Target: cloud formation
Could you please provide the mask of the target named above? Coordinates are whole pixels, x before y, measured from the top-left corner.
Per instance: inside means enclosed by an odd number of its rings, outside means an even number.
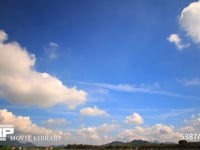
[[[46,145],[50,145],[54,144],[56,145],[76,143],[77,144],[104,144],[111,140],[111,137],[108,136],[108,133],[118,128],[118,126],[114,124],[104,124],[100,126],[96,127],[88,127],[77,129],[71,131],[53,130],[49,128],[42,127],[32,122],[31,118],[28,116],[18,116],[14,114],[6,109],[0,109],[0,124],[3,125],[13,125],[15,129],[15,135],[40,135],[45,136],[43,135],[50,136],[61,136],[63,140],[59,142],[57,141],[53,143],[47,143],[43,142],[41,143],[37,142],[36,144]],[[49,120],[49,122],[53,122],[59,119],[51,119],[53,120]]]
[[[86,97],[87,93],[82,90],[78,90],[74,87],[70,88],[66,86],[58,79],[45,72],[43,73],[39,72],[34,69],[36,59],[35,55],[31,54],[25,49],[20,46],[17,42],[11,42],[5,43],[6,38],[7,40],[7,35],[4,31],[0,30],[0,72],[0,96],[5,98],[12,103],[16,103],[28,105],[33,105],[41,107],[49,107],[61,103],[66,104],[68,108],[72,109],[79,105],[86,103]]]
[[[62,140],[60,141],[45,142],[39,141],[35,141],[35,144],[42,145],[56,145],[63,144],[63,141],[67,139],[69,139],[69,143],[72,138],[71,132],[58,130],[54,130],[47,128],[36,125],[38,124],[33,123],[30,117],[28,116],[18,116],[10,112],[6,109],[0,109],[0,124],[3,125],[13,125],[15,130],[14,134],[17,135],[29,135],[34,136],[32,135],[47,136],[58,136],[62,138]],[[34,143],[33,140],[32,142]]]
[[[200,16],[199,12],[200,8],[200,1],[196,1],[191,3],[183,9],[180,15],[179,19],[179,23],[182,28],[186,33],[192,40],[194,43],[199,44],[200,44],[200,25],[199,27],[200,21]],[[178,50],[183,50],[185,48],[189,47],[190,44],[184,44],[182,41],[181,37],[177,34],[173,33],[175,34],[168,35],[170,36],[166,39],[170,42],[175,44]]]
[[[198,127],[199,130],[200,128],[199,129],[200,126],[200,113],[196,115],[194,113],[190,119],[186,119],[184,120],[185,122],[186,123],[192,126],[197,127]]]
[[[99,140],[100,138],[97,132],[95,127],[89,127],[87,128],[83,128],[77,131],[77,136],[78,134],[79,138],[83,138],[82,139],[87,137],[89,141],[90,140]]]
[[[25,134],[40,135],[50,135],[54,134],[52,130],[42,127],[39,126],[35,124],[31,121],[30,117],[24,116],[17,116],[10,112],[6,109],[2,109],[1,111],[0,109],[0,124],[11,125],[13,125],[14,126],[16,131],[21,134]]]
[[[113,124],[103,124],[103,125],[96,127],[92,127],[82,128],[78,130],[77,129],[76,136],[77,134],[76,140],[81,143],[92,144],[90,143],[95,144],[108,144],[106,143],[111,142],[115,139],[113,137],[108,134],[112,131],[118,130],[119,129],[119,125]]]
[[[182,133],[195,133],[196,131],[196,129],[192,126],[187,126],[180,128],[178,131]]]
[[[92,107],[94,108],[91,107],[83,108],[80,110],[80,114],[82,115],[89,116],[108,116],[108,113],[105,111],[100,109],[96,106]]]
[[[174,131],[174,127],[161,124],[157,124],[151,127],[142,127],[138,126],[133,129],[126,129],[119,134],[118,137],[120,139],[124,141],[130,141],[134,139],[140,139],[150,141],[158,140],[158,138],[160,142],[172,141],[177,142],[179,139],[180,141],[180,133]]]
[[[171,34],[167,39],[168,41],[175,44],[178,50],[181,50],[188,47],[190,45],[188,44],[184,44],[183,45],[182,40],[179,36],[180,35],[173,33],[175,34]]]
[[[200,6],[200,1],[196,1],[191,3],[186,7],[182,10],[179,20],[181,26],[186,32],[188,36],[192,39],[194,43],[198,43],[199,45],[200,41],[200,12],[199,14]]]
[[[47,135],[51,136],[55,135],[58,136],[62,136],[63,141],[62,139],[61,143],[53,143],[56,144],[67,144],[71,143],[82,144],[105,144],[114,141],[118,140],[125,141],[130,141],[136,139],[140,139],[149,141],[153,141],[158,140],[161,142],[177,142],[182,139],[182,134],[187,133],[199,133],[200,129],[199,130],[200,120],[200,114],[194,115],[189,119],[184,122],[188,125],[177,129],[173,126],[162,124],[157,124],[150,126],[140,127],[142,126],[136,126],[131,129],[127,129],[122,126],[118,124],[103,124],[99,126],[95,126],[91,127],[91,126],[78,129],[66,130],[65,131],[59,130],[53,130],[49,128],[42,127],[32,122],[31,118],[28,116],[18,116],[9,111],[3,108],[0,112],[0,124],[5,125],[13,125],[15,128],[15,134],[24,135]],[[49,122],[55,121],[57,119],[53,119]],[[40,144],[45,144],[44,142]]]
[[[133,113],[131,116],[127,116],[125,122],[126,124],[130,124],[135,125],[143,124],[144,122],[143,118],[137,113]]]

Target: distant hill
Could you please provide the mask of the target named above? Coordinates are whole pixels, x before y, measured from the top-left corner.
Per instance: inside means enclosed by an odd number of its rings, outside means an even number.
[[[105,145],[106,146],[111,146],[124,145],[133,145],[137,146],[149,144],[150,142],[142,140],[134,140],[130,142],[128,142],[114,141]]]
[[[104,145],[106,146],[110,146],[110,145],[114,146],[119,145],[133,145],[138,146],[152,144],[159,144],[157,145],[161,144],[159,141],[151,141],[153,142],[138,139],[134,139],[136,140],[133,140],[129,142],[115,141],[114,141],[110,143]],[[177,143],[170,142],[166,142],[162,144],[168,144],[167,145],[171,144],[175,144]]]
[[[177,143],[171,142],[164,142],[164,144],[175,144]]]
[[[113,142],[106,144],[106,146],[113,145],[121,145],[126,144],[126,143],[119,141],[113,141]]]
[[[151,143],[150,142],[143,140],[134,140],[130,142],[128,142],[128,144],[139,145],[143,145]]]

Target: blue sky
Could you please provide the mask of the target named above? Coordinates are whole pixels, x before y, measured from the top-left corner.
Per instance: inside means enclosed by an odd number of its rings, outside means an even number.
[[[23,132],[24,128],[20,127],[20,123],[16,124],[21,115],[23,123],[30,126],[27,132],[37,129],[51,131],[54,135],[58,129],[64,138],[63,143],[89,143],[100,144],[115,140],[129,141],[135,138],[139,138],[147,140],[153,140],[170,141],[178,141],[182,132],[195,133],[199,132],[200,118],[199,114],[200,106],[200,46],[199,17],[200,1],[176,0],[172,1],[166,0],[127,0],[123,1],[117,0],[95,0],[76,1],[70,0],[48,1],[2,0],[0,7],[0,42],[1,46],[0,77],[0,106],[2,119],[1,124],[14,124],[19,132]],[[14,122],[8,122],[10,116]],[[165,135],[160,131],[165,130]]]

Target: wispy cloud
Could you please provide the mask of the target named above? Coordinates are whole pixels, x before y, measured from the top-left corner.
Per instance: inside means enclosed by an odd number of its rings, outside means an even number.
[[[200,78],[195,78],[191,79],[184,79],[178,81],[180,82],[185,86],[200,86]]]
[[[168,41],[175,44],[178,50],[183,50],[185,48],[189,47],[189,44],[184,44],[182,41],[182,40],[179,35],[174,33],[174,34],[169,35],[169,37],[167,39]]]
[[[138,86],[129,84],[114,84],[102,83],[90,82],[74,81],[72,82],[76,82],[76,83],[90,86],[94,86],[107,89],[116,91],[127,92],[143,92],[147,93],[153,91],[151,90],[159,87],[158,83],[153,84],[155,85],[147,86],[143,85],[143,84]]]
[[[45,52],[45,53],[49,59],[54,59],[58,58],[58,54],[57,49],[59,48],[59,44],[58,44],[54,42],[50,42],[48,46],[44,48]]]
[[[195,109],[191,108],[188,108],[184,109],[175,109],[165,110],[164,114],[163,112],[162,114],[161,109],[160,112],[153,116],[152,115],[153,118],[151,119],[155,118],[158,119],[159,118],[166,119],[173,118],[179,116],[185,115],[186,114],[191,113],[195,111]]]
[[[200,98],[193,96],[184,95],[179,93],[163,90],[160,87],[158,82],[155,83],[149,86],[150,85],[141,84],[141,85],[123,84],[117,84],[99,83],[86,82],[78,81],[72,81],[75,82],[78,84],[80,84],[90,86],[94,86],[107,89],[110,90],[122,92],[135,93],[142,93],[153,94],[169,96],[177,97],[188,98],[196,99],[200,99]]]
[[[55,48],[59,47],[59,44],[58,44],[54,42],[50,42],[49,45],[52,47],[57,47]]]

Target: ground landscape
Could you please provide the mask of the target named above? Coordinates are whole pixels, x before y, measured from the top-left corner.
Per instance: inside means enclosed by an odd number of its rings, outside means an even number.
[[[133,141],[125,143],[118,141],[113,142],[105,145],[101,145],[97,146],[93,145],[73,144],[71,144],[64,146],[65,145],[59,146],[50,146],[46,147],[42,146],[25,145],[17,146],[8,146],[0,146],[0,150],[119,150],[117,149],[122,150],[196,150],[200,149],[200,142],[188,142],[184,140],[179,141],[179,143],[178,144],[172,143],[150,143],[146,141],[138,140],[133,140]]]

